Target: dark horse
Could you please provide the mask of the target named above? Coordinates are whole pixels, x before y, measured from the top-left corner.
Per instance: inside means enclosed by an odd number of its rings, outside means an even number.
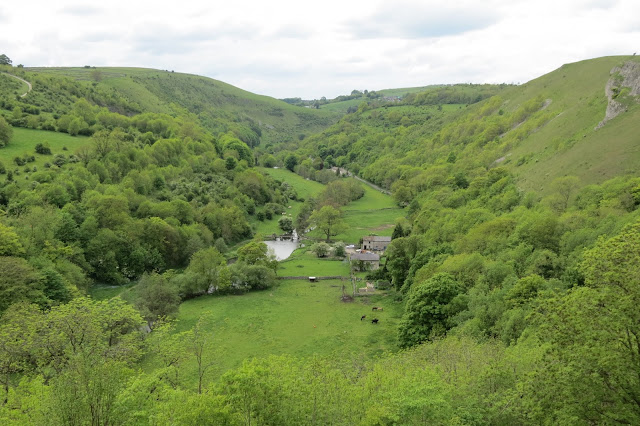
[[[366,315],[364,315],[361,317],[361,321],[365,319],[366,317]]]
[[[371,320],[372,324],[378,324],[379,320],[376,318],[375,318]]]

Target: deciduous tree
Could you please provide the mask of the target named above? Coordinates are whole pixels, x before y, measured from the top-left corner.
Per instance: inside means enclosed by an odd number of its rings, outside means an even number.
[[[342,219],[342,215],[341,211],[331,206],[326,205],[319,210],[314,211],[309,218],[309,223],[321,232],[326,235],[326,242],[330,242],[330,237],[336,235],[346,229],[346,225]]]
[[[9,123],[3,118],[5,117],[0,116],[0,147],[7,146],[13,134],[13,129]]]
[[[443,334],[451,327],[450,318],[459,311],[458,306],[453,302],[456,296],[462,292],[462,286],[450,275],[446,273],[438,273],[424,283],[415,287],[408,296],[406,308],[399,329],[399,338],[401,347],[407,347],[419,344],[435,336]]]

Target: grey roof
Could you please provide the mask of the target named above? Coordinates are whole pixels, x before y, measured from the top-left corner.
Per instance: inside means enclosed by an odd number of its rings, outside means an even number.
[[[378,254],[366,252],[367,253],[355,253],[351,255],[351,260],[374,261],[378,261],[380,260],[380,256]]]
[[[389,242],[391,241],[391,237],[389,236],[364,236],[363,239],[363,241],[379,242]]]

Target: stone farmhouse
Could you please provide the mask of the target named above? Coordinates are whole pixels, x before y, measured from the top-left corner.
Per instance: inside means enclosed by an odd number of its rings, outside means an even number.
[[[364,235],[361,250],[381,251],[385,251],[391,241],[391,236],[365,236]]]

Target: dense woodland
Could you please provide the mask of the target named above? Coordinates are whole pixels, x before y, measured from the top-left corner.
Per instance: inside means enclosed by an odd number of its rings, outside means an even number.
[[[86,69],[86,80],[7,67],[2,69],[32,81],[33,91],[23,98],[20,83],[0,74],[0,142],[10,148],[14,129],[23,127],[88,137],[86,145],[54,154],[48,145],[0,163],[0,419],[7,424],[630,424],[640,423],[640,279],[640,177],[633,170],[594,173],[598,165],[581,144],[613,144],[608,132],[637,134],[638,98],[617,78],[627,111],[595,132],[608,104],[603,90],[612,68],[631,58],[606,58],[566,67],[523,86],[437,86],[390,104],[374,96],[335,123],[319,111],[281,104],[304,111],[302,123],[273,129],[236,110],[224,110],[225,98],[197,98],[202,82],[169,73],[145,78],[144,88],[165,101],[154,110],[106,77]],[[203,330],[214,326],[203,316],[191,329],[181,331],[172,320],[181,302],[205,294],[238,294],[276,286],[277,265],[251,224],[282,214],[292,200],[304,202],[294,222],[282,226],[283,231],[313,227],[328,241],[337,231],[341,207],[363,196],[363,187],[329,169],[336,165],[390,190],[405,216],[396,222],[384,265],[367,278],[390,287],[388,295],[403,306],[396,351],[368,360],[319,354],[308,358],[277,354],[246,360],[242,366],[209,379],[218,356]],[[259,172],[255,165],[284,167],[327,186],[318,197],[302,199],[290,185]],[[98,301],[86,296],[94,284],[135,285],[137,297],[130,303],[118,297]],[[578,95],[562,88],[586,72],[601,84]],[[535,170],[561,158],[567,167],[544,174]],[[184,374],[188,361],[198,367],[195,375]]]

